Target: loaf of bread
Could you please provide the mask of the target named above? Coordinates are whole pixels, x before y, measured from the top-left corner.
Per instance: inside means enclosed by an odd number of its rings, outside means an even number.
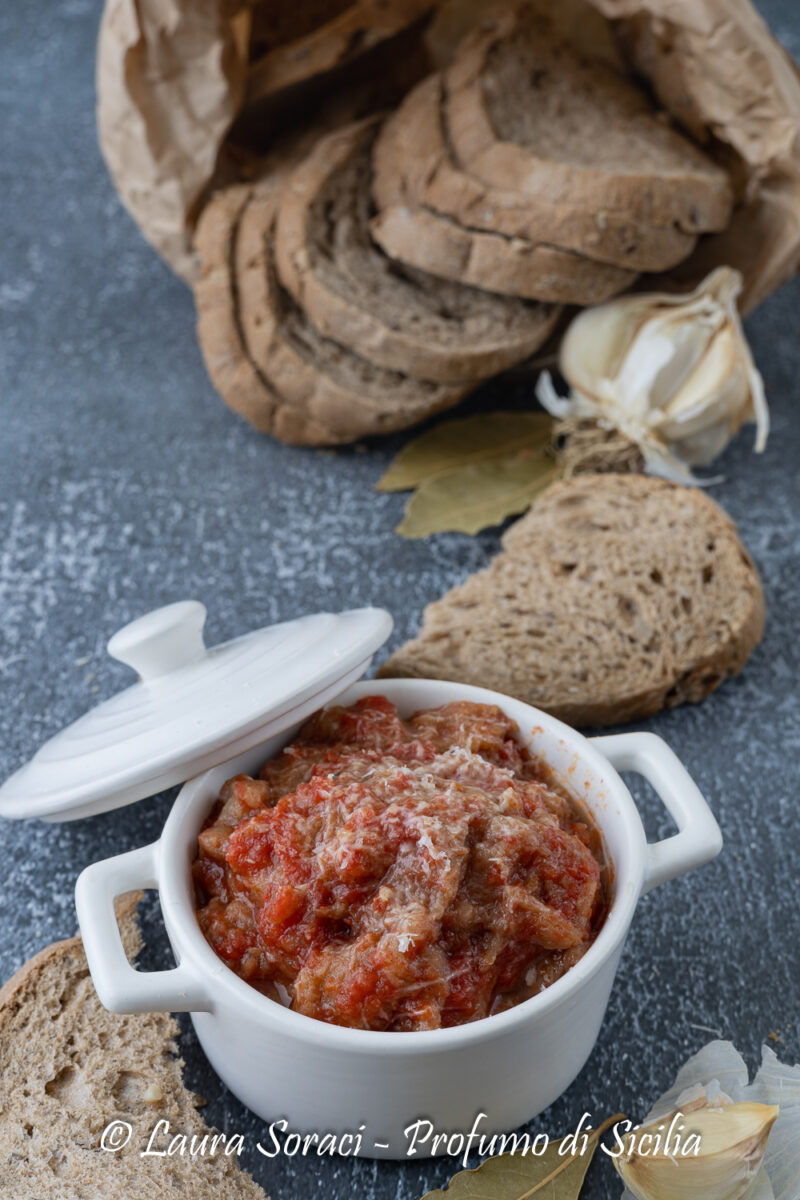
[[[263,1192],[237,1164],[235,1156],[222,1154],[140,1157],[158,1119],[168,1120],[173,1133],[185,1133],[188,1138],[213,1134],[198,1115],[196,1097],[185,1089],[181,1075],[183,1063],[177,1055],[178,1026],[169,1014],[114,1015],[102,1008],[92,984],[80,937],[50,945],[27,963],[0,991],[0,1193],[9,1200],[121,1200],[186,1200],[186,1196],[231,1200],[266,1200]],[[118,903],[118,919],[128,955],[132,959],[141,945],[135,914],[137,895],[130,895]],[[103,1131],[114,1120],[132,1127],[129,1142],[114,1152],[100,1148]]]
[[[420,634],[397,651],[379,670],[381,676],[432,677],[483,686],[520,698],[576,726],[602,726],[644,717],[666,707],[702,700],[724,680],[740,671],[763,634],[764,600],[758,573],[731,520],[705,492],[640,475],[583,475],[553,484],[503,536],[503,550],[488,566],[426,609]]]
[[[281,197],[275,236],[275,258],[280,280],[318,332],[379,366],[447,384],[473,383],[521,362],[541,346],[554,327],[559,311],[550,306],[497,295],[454,281],[445,281],[424,270],[400,270],[370,238],[371,151],[380,119],[368,118],[323,137],[292,172]]]

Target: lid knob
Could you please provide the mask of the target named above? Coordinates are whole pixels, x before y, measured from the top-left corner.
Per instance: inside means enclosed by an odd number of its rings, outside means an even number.
[[[107,645],[108,653],[137,672],[143,681],[152,680],[203,658],[206,652],[202,632],[206,618],[206,607],[198,601],[188,600],[157,609],[131,622],[112,636]]]

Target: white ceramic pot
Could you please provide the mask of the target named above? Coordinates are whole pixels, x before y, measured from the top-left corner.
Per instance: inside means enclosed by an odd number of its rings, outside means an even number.
[[[344,704],[378,691],[396,703],[402,715],[459,699],[499,704],[517,723],[526,746],[546,760],[595,817],[613,865],[613,893],[608,917],[596,940],[580,962],[544,992],[503,1013],[460,1027],[409,1033],[363,1031],[334,1026],[293,1012],[261,995],[221,962],[203,937],[195,915],[191,870],[197,836],[223,782],[236,772],[254,772],[293,737],[296,728],[184,784],[158,842],[88,867],[78,879],[76,894],[80,924],[91,973],[101,1002],[112,1011],[190,1011],[202,1048],[224,1083],[268,1125],[283,1117],[292,1131],[344,1134],[361,1129],[361,1154],[372,1157],[406,1157],[412,1136],[403,1132],[423,1117],[439,1132],[468,1132],[481,1112],[480,1132],[501,1132],[517,1127],[550,1105],[580,1072],[596,1041],[625,939],[641,894],[712,859],[722,847],[720,830],[703,797],[674,753],[655,735],[639,732],[588,739],[546,714],[498,693],[458,684],[423,680],[360,681],[337,699]],[[113,912],[113,898],[131,889],[158,888],[165,926],[179,966],[164,972],[140,973],[127,964]],[[679,827],[676,836],[648,845],[638,811],[617,770],[636,771],[649,780]],[[416,1154],[430,1153],[430,1139]]]

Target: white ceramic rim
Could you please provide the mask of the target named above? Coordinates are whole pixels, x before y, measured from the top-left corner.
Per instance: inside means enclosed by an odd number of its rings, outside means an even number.
[[[503,1012],[472,1022],[443,1029],[408,1032],[359,1030],[335,1025],[293,1011],[266,997],[242,979],[217,956],[204,937],[191,904],[191,858],[187,858],[188,814],[201,807],[199,796],[204,794],[203,818],[211,804],[206,794],[210,771],[185,784],[167,818],[158,846],[158,886],[164,920],[179,965],[187,958],[213,1002],[215,992],[222,987],[231,1002],[246,1008],[251,1019],[266,1021],[284,1029],[287,1036],[351,1053],[385,1054],[434,1053],[489,1040],[519,1030],[558,1005],[588,982],[613,954],[627,935],[644,884],[648,847],[641,818],[627,787],[607,758],[577,731],[535,708],[488,689],[445,681],[416,679],[365,680],[351,686],[331,703],[350,703],[365,695],[384,694],[402,705],[403,692],[418,691],[421,685],[432,692],[431,704],[445,703],[440,694],[446,690],[450,698],[500,705],[520,725],[517,714],[521,705],[532,728],[540,727],[559,739],[601,778],[608,792],[607,801],[617,806],[626,834],[625,849],[613,859],[612,900],[604,925],[584,957],[545,990]],[[195,846],[201,822],[192,820],[189,850]],[[594,814],[602,834],[602,818]],[[174,867],[183,860],[183,873]]]

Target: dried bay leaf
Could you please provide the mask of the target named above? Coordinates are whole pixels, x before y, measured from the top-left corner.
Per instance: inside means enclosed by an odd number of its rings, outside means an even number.
[[[550,1200],[577,1200],[581,1192],[585,1177],[602,1135],[616,1123],[624,1119],[623,1114],[616,1114],[587,1135],[588,1143],[584,1153],[558,1154],[564,1138],[552,1138],[544,1154],[538,1156],[509,1153],[492,1157],[473,1170],[461,1171],[452,1178],[446,1189],[436,1189],[425,1194],[422,1200],[529,1200],[534,1197]],[[577,1150],[583,1149],[579,1135]]]
[[[444,422],[406,445],[376,487],[382,491],[416,489],[397,532],[408,538],[420,538],[436,532],[453,531],[473,534],[527,509],[537,495],[563,472],[549,452],[554,422],[542,412],[497,412]]]
[[[502,522],[506,517],[524,512],[541,492],[559,477],[562,470],[544,448],[522,450],[483,462],[477,462],[425,481],[412,495],[397,532],[408,538],[420,538],[436,532],[451,531],[474,534],[487,527]]]
[[[545,447],[550,441],[553,422],[549,415],[540,411],[528,412],[505,411],[446,421],[409,442],[399,453],[377,485],[377,490],[386,492],[411,489],[437,476],[471,464],[514,453],[528,447]]]

